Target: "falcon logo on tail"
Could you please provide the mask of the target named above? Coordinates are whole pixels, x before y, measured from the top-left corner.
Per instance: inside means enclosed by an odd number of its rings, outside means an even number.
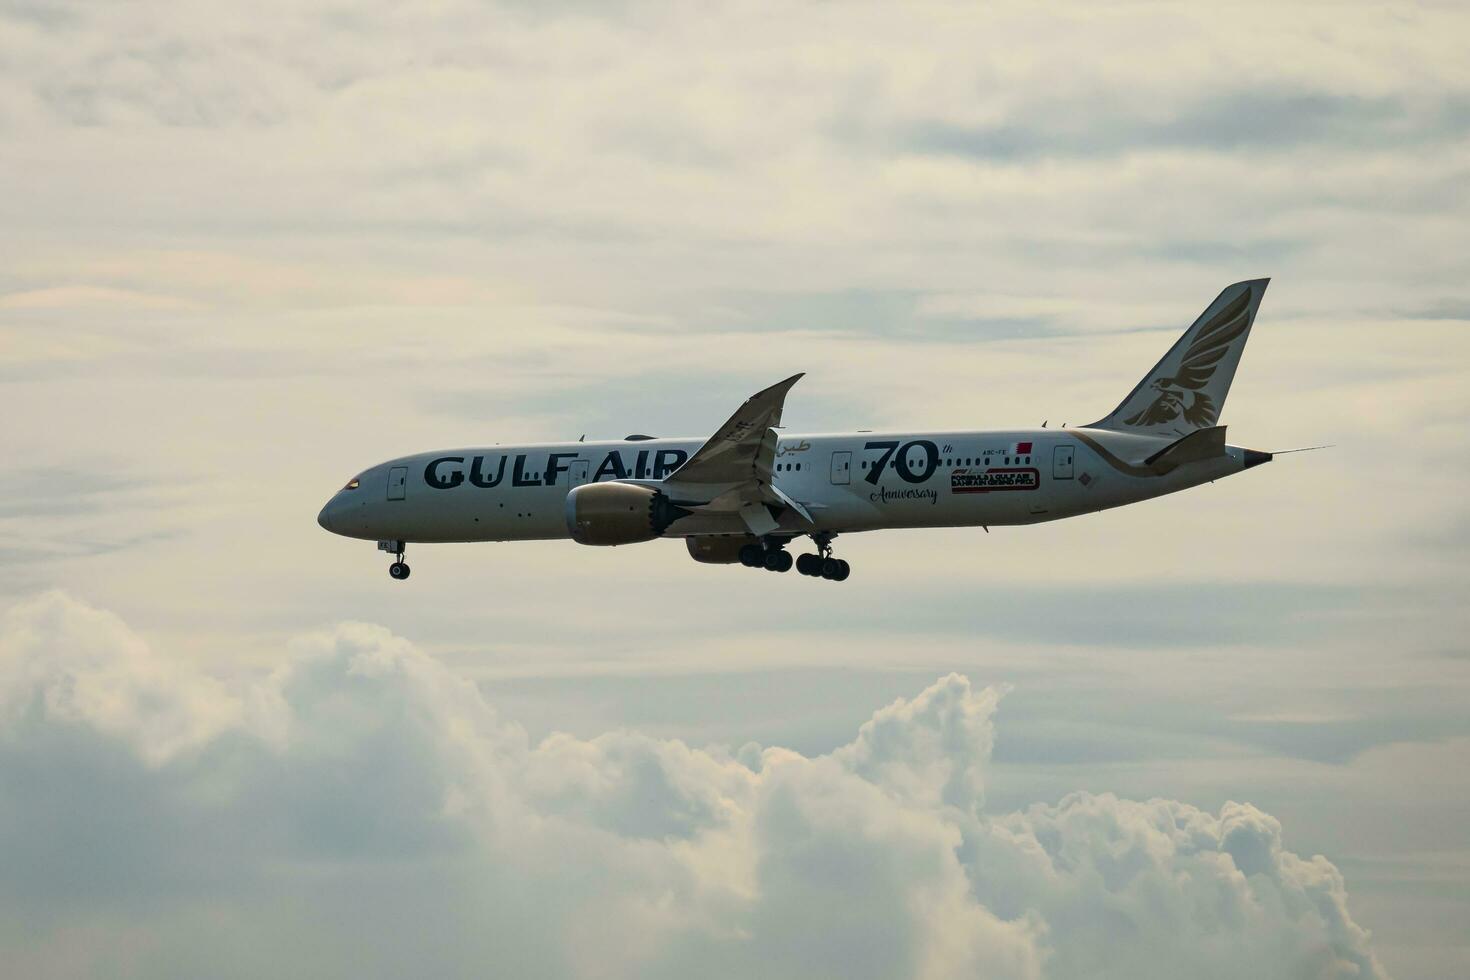
[[[1268,279],[1237,283],[1227,288],[1111,415],[1091,427],[1119,429],[1124,427],[1164,435],[1184,435],[1191,431],[1215,426]]]

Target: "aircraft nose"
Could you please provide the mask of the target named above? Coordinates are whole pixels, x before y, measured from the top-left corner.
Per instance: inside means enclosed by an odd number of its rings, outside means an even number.
[[[321,510],[318,515],[317,521],[320,526],[327,531],[335,533],[330,517],[330,512],[332,508],[331,500]]]

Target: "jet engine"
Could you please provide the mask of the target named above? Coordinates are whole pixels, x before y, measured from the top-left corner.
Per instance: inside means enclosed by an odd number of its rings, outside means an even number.
[[[690,512],[670,502],[667,496],[652,488],[624,483],[613,482],[597,484],[585,484],[571,490],[566,497],[565,510],[566,524],[571,537],[580,544],[596,546],[613,546],[652,540],[660,536],[672,523]]]
[[[685,539],[689,554],[695,561],[703,563],[731,564],[740,562],[739,550],[747,544],[758,543],[758,539],[747,535],[729,537],[701,536],[690,536]]]

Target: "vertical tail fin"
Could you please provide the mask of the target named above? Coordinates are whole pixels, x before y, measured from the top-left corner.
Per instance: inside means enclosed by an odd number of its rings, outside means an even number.
[[[1269,278],[1238,282],[1225,289],[1112,413],[1089,427],[1176,437],[1216,425]]]

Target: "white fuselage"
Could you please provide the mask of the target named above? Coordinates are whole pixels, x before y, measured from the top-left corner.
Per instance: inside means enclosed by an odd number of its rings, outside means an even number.
[[[1101,429],[1038,429],[994,432],[856,433],[780,436],[770,483],[808,510],[812,524],[789,512],[781,516],[781,534],[846,533],[886,528],[1030,524],[1099,511],[1181,490],[1236,473],[1253,464],[1244,449],[1228,446],[1223,456],[1184,464],[1160,476],[1143,463],[1167,441]],[[349,537],[407,542],[463,542],[569,538],[564,506],[569,490],[589,482],[663,479],[701,447],[699,439],[641,439],[471,448],[419,454],[373,466],[330,500],[319,518],[325,528]],[[736,514],[695,514],[675,521],[665,536],[747,533]]]

